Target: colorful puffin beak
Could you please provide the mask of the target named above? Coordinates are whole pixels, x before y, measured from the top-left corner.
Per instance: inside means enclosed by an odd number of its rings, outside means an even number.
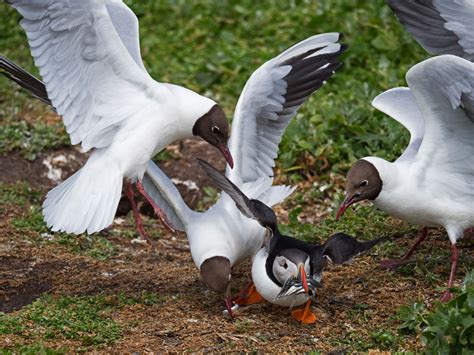
[[[351,196],[346,197],[345,199],[340,206],[337,212],[336,216],[336,220],[338,220],[344,213],[347,208],[356,202],[357,202],[356,199],[361,195],[358,193],[356,193]]]
[[[299,271],[297,277],[298,282],[301,284],[306,293],[308,293],[308,289],[309,290],[307,281],[306,274],[304,267],[304,264],[300,264],[299,267]]]
[[[229,150],[225,144],[221,143],[218,146],[218,148],[221,152],[229,165],[232,169],[234,166],[234,164],[232,156]]]

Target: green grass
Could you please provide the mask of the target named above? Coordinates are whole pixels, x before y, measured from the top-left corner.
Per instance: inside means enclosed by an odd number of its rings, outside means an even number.
[[[77,340],[86,346],[104,344],[110,343],[120,338],[121,330],[119,326],[110,317],[112,307],[107,303],[107,299],[103,296],[85,297],[72,297],[64,296],[56,299],[51,296],[44,296],[22,310],[18,316],[4,316],[2,320],[12,325],[3,330],[2,334],[16,334],[27,337],[31,335],[47,340],[52,339],[66,339]]]
[[[112,315],[126,307],[138,304],[143,304],[149,306],[165,302],[167,298],[158,294],[144,291],[140,294],[127,296],[122,294],[118,295],[79,296],[79,297],[68,296],[54,297],[47,294],[13,315],[6,315],[0,312],[0,335],[10,334],[19,336],[29,340],[57,341],[66,340],[79,341],[82,347],[98,346],[112,343],[121,338],[123,328],[113,319]],[[32,352],[37,349],[49,354],[59,350],[44,348],[40,343],[24,349]],[[23,353],[23,347],[18,349]]]
[[[239,95],[249,75],[260,65],[294,43],[317,33],[339,31],[345,34],[344,42],[350,46],[343,58],[344,66],[302,109],[287,131],[282,143],[279,164],[285,169],[292,169],[292,179],[302,178],[296,173],[302,170],[318,175],[324,175],[330,171],[345,172],[350,162],[367,155],[377,155],[391,159],[399,154],[408,140],[406,132],[396,123],[371,108],[370,102],[378,93],[395,86],[404,85],[404,72],[427,55],[402,28],[383,1],[342,0],[320,1],[208,1],[193,2],[181,0],[173,1],[126,1],[139,17],[142,54],[145,64],[151,75],[158,80],[183,85],[212,97],[222,104],[230,117]],[[1,118],[8,131],[4,133],[0,152],[20,151],[26,156],[32,157],[43,149],[63,145],[67,140],[65,133],[55,125],[45,127],[40,118],[46,111],[42,104],[30,100],[28,96],[20,92],[7,79],[0,79]],[[23,32],[17,23],[20,16],[1,3],[0,20],[0,48],[4,54],[36,73]],[[38,119],[26,124],[20,122],[24,111],[37,113]],[[316,159],[304,159],[305,155]]]

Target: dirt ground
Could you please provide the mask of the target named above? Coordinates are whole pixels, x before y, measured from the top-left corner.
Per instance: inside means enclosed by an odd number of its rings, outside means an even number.
[[[303,352],[315,350],[337,353],[351,351],[355,341],[369,341],[376,330],[388,329],[396,334],[397,321],[394,315],[399,306],[423,299],[428,305],[440,296],[439,284],[431,286],[425,278],[410,273],[389,273],[378,266],[380,259],[376,252],[361,257],[351,265],[332,267],[324,273],[324,285],[313,308],[318,320],[314,325],[301,325],[289,316],[289,310],[267,303],[241,308],[235,321],[222,317],[223,303],[216,295],[206,289],[190,256],[185,235],[168,233],[155,219],[146,218],[146,230],[160,230],[160,238],[154,238],[152,247],[144,245],[110,231],[133,230],[132,218],[122,218],[108,230],[102,232],[117,249],[118,253],[103,261],[73,252],[59,244],[34,243],[11,224],[11,220],[18,212],[13,205],[5,209],[0,221],[0,311],[7,312],[18,310],[46,292],[53,295],[88,295],[105,294],[112,299],[120,294],[135,295],[145,291],[154,292],[163,296],[163,301],[152,305],[139,304],[125,307],[111,316],[123,328],[123,336],[118,342],[90,350],[111,352],[173,351],[238,351]],[[42,155],[32,163],[15,154],[0,158],[1,169],[0,182],[11,183],[23,180],[45,193],[55,182],[47,174],[63,179],[80,166],[84,159],[76,150],[70,148]],[[201,173],[191,156],[198,156],[225,165],[218,152],[210,152],[197,141],[191,140],[170,148],[177,158],[160,164],[164,171],[174,178],[189,204],[195,207],[204,194],[199,187],[212,185]],[[439,270],[432,270],[447,276],[449,272],[449,251],[446,237],[436,230],[430,240],[419,254],[429,258],[431,248],[445,250]],[[233,270],[233,289],[235,293],[249,281],[250,263],[246,262]],[[53,348],[67,347],[71,352],[82,345],[72,340],[45,340],[44,344]],[[399,350],[418,350],[421,345],[414,336],[400,338]],[[29,341],[14,335],[0,335],[0,348]],[[465,261],[468,254],[472,254],[473,242],[468,240],[460,242],[461,260]],[[396,245],[404,251],[413,241],[414,235],[396,239]],[[124,199],[120,209],[122,215],[129,211],[128,205]],[[458,275],[465,275],[462,262]],[[278,210],[283,217],[286,211],[282,208]],[[51,166],[42,162],[50,160]]]

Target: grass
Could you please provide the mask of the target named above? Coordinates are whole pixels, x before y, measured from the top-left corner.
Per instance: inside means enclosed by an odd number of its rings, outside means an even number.
[[[0,335],[11,334],[31,340],[42,340],[46,341],[57,340],[70,340],[79,342],[83,347],[98,346],[112,343],[119,339],[123,330],[113,318],[113,313],[133,305],[140,304],[151,306],[166,300],[163,296],[148,292],[143,292],[137,296],[113,295],[82,296],[78,297],[67,296],[55,297],[47,295],[42,297],[13,315],[7,315],[0,313]],[[47,353],[53,349],[42,348],[42,345],[38,344],[25,349],[30,351],[43,349]]]

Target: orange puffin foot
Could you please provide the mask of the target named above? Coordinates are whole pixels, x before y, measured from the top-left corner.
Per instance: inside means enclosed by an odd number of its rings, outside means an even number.
[[[305,307],[293,310],[291,313],[293,317],[294,318],[304,324],[312,324],[316,322],[316,317],[314,313],[312,312],[310,308],[311,300],[308,300],[305,306]]]

